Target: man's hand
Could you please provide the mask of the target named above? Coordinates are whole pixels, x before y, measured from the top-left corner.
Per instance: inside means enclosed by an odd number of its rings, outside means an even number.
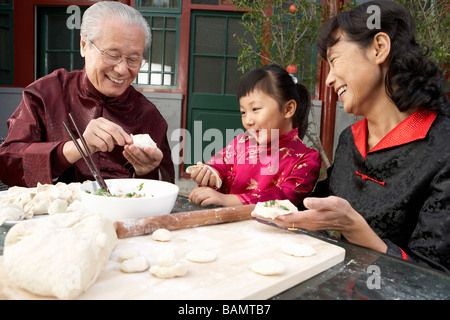
[[[124,157],[132,164],[135,170],[136,175],[141,176],[146,174],[152,171],[158,167],[163,159],[163,155],[162,151],[158,148],[153,148],[147,147],[143,150],[133,145],[125,145],[123,153]]]

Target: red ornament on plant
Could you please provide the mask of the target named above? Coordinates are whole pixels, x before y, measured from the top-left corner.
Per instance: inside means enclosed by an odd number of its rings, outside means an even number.
[[[286,69],[288,73],[293,74],[297,73],[298,69],[296,65],[288,65]]]

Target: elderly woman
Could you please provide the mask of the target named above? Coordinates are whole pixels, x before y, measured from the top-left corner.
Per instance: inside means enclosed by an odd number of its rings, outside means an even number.
[[[36,81],[24,89],[22,101],[7,123],[9,129],[7,137],[0,149],[0,180],[6,184],[33,187],[38,183],[73,182],[94,179],[64,127],[63,122],[71,124],[67,115],[71,113],[80,129],[104,178],[121,178],[136,177],[174,181],[174,168],[166,135],[167,123],[153,104],[131,86],[144,61],[143,52],[150,44],[150,32],[147,22],[138,11],[131,7],[118,2],[102,1],[91,6],[84,14],[81,29],[81,54],[85,59],[85,69],[71,72],[61,69]],[[134,146],[130,134],[149,134],[159,148],[146,148],[142,150]]]
[[[346,112],[364,116],[362,120],[348,128],[341,134],[333,165],[329,168],[327,179],[316,186],[314,197],[307,197],[303,203],[306,209],[275,220],[277,224],[284,227],[295,227],[313,230],[337,230],[350,242],[450,273],[450,107],[444,89],[444,80],[436,65],[424,56],[422,48],[415,41],[415,23],[407,10],[393,1],[380,0],[365,3],[352,11],[339,14],[331,19],[322,30],[318,42],[319,53],[328,61],[330,68],[326,83],[339,95]],[[372,4],[380,9],[381,29],[369,29],[366,23],[370,15],[367,9]]]

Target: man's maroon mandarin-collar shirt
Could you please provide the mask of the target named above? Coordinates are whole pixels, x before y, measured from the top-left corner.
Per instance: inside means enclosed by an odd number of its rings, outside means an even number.
[[[174,169],[167,137],[167,123],[153,104],[131,86],[120,96],[112,98],[102,95],[90,82],[84,69],[70,72],[63,69],[59,69],[33,83],[23,90],[23,99],[7,123],[9,131],[6,139],[0,148],[0,180],[10,186],[16,185],[30,187],[35,187],[37,183],[74,182],[81,182],[94,179],[83,159],[71,165],[62,154],[63,144],[71,139],[63,125],[65,121],[75,133],[67,114],[71,113],[82,133],[90,121],[99,117],[103,117],[119,125],[129,134],[149,134],[163,152],[164,156],[159,168],[140,178],[159,179],[174,182]],[[127,178],[133,175],[132,167],[123,156],[123,147],[117,145],[112,152],[97,152],[93,156],[104,178]]]

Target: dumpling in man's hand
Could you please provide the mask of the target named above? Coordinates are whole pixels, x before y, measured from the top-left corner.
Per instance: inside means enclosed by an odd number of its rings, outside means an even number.
[[[136,135],[130,134],[133,140],[133,145],[143,150],[144,148],[148,147],[153,148],[157,148],[157,146],[155,142],[152,139],[149,134],[138,134]]]

